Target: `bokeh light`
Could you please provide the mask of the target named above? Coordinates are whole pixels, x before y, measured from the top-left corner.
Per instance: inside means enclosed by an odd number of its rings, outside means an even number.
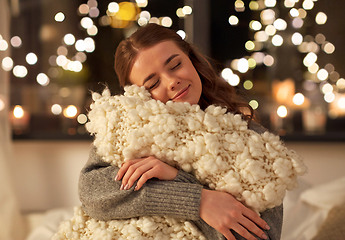
[[[238,25],[239,21],[238,17],[234,16],[236,15],[231,15],[228,20],[228,21],[230,25],[234,26]]]
[[[22,118],[24,115],[24,111],[22,107],[23,106],[17,105],[14,107],[13,114],[13,116],[18,119]]]
[[[176,33],[183,39],[187,38],[186,37],[186,33],[182,30],[178,30]]]
[[[32,53],[28,53],[26,56],[26,62],[31,65],[33,65],[37,63],[38,59],[36,55],[37,54],[35,54],[31,52]]]
[[[81,15],[85,15],[89,13],[89,6],[86,4],[81,4],[78,9],[78,11]]]
[[[69,45],[73,45],[75,42],[75,38],[73,34],[69,33],[64,36],[64,40],[65,44]]]
[[[243,87],[247,90],[251,90],[253,87],[253,82],[251,80],[247,80],[243,83]]]
[[[63,113],[65,117],[70,118],[72,118],[76,116],[78,112],[77,108],[75,108],[77,107],[73,105],[69,105],[68,107],[64,109]]]
[[[161,21],[162,26],[167,27],[171,27],[173,22],[171,18],[166,16],[167,17],[163,17]]]
[[[88,120],[87,116],[84,114],[79,114],[77,118],[78,123],[81,124],[85,124]]]
[[[301,93],[296,93],[293,98],[293,101],[295,105],[302,105],[304,103],[305,99],[304,95]]]
[[[64,13],[60,12],[58,12],[55,16],[54,18],[56,22],[63,22],[65,18],[65,17]]]
[[[8,48],[8,44],[6,40],[2,39],[0,41],[0,51],[6,51]]]
[[[62,113],[62,107],[58,104],[54,104],[53,106],[52,104],[51,111],[54,115],[58,115]]]
[[[249,104],[255,111],[259,106],[259,104],[257,100],[251,100],[249,103]]]
[[[279,35],[276,35],[272,37],[272,44],[275,46],[280,46],[282,45],[284,40],[283,41],[283,37]]]
[[[315,21],[318,25],[322,25],[326,23],[327,19],[327,15],[325,13],[321,12],[317,13],[317,14],[315,18]]]
[[[11,71],[13,67],[13,60],[9,57],[5,57],[2,61],[2,66],[3,70],[7,71]]]
[[[13,73],[16,77],[20,78],[24,78],[27,75],[28,71],[26,67],[21,65],[16,65],[13,69]]]
[[[296,32],[292,35],[291,39],[292,43],[297,46],[298,45],[299,45],[303,42],[303,38],[302,34],[301,34],[297,32]]]
[[[321,69],[317,72],[317,76],[320,81],[323,81],[327,79],[329,74],[328,74],[327,70],[323,69]]]
[[[20,47],[22,45],[22,41],[20,37],[19,36],[15,36],[11,38],[10,42],[13,47]]]
[[[285,118],[287,116],[288,112],[287,108],[283,105],[282,105],[278,107],[277,111],[277,115],[282,118]]]
[[[47,75],[43,73],[39,73],[36,78],[37,82],[41,85],[43,86],[47,86],[50,82],[50,80]]]

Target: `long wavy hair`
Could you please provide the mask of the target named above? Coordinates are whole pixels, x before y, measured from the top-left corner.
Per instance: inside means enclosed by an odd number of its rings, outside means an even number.
[[[140,28],[128,38],[122,41],[118,46],[115,55],[115,70],[118,76],[121,87],[131,84],[129,80],[129,76],[136,57],[139,51],[145,49],[149,48],[163,41],[172,41],[189,57],[200,77],[202,84],[202,93],[198,104],[203,110],[208,106],[214,104],[222,107],[226,107],[229,112],[236,114],[241,114],[245,120],[249,121],[253,118],[254,112],[250,105],[243,100],[236,92],[235,88],[229,84],[217,74],[215,70],[205,56],[193,46],[189,43],[185,41],[174,31],[165,27],[155,24],[149,24]]]

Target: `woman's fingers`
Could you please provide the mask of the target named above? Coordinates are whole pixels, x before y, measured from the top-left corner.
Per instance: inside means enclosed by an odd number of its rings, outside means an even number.
[[[130,166],[138,162],[140,162],[141,159],[131,159],[133,160],[128,160],[122,164],[122,165],[117,174],[115,178],[116,181],[121,180],[123,176],[127,171]]]
[[[223,234],[224,237],[228,240],[236,240],[236,239],[231,232],[229,228],[225,228],[219,231],[219,232]]]
[[[225,237],[229,239],[233,239],[231,234],[229,236],[230,228],[236,232],[247,239],[252,240],[257,239],[253,234],[263,239],[268,239],[264,233],[256,223],[260,223],[264,227],[267,225],[265,221],[260,218],[256,213],[246,207],[238,201],[231,195],[227,193],[203,189],[201,194],[200,211],[200,217],[207,223],[214,228],[221,232]]]
[[[243,210],[243,215],[247,218],[251,220],[252,221],[249,221],[254,223],[263,229],[267,230],[271,229],[270,228],[266,222],[261,218],[253,211],[248,208],[245,207]],[[258,236],[260,236],[259,234]]]
[[[126,190],[132,187],[134,183],[138,180],[135,190],[139,190],[145,182],[149,179],[153,178],[157,178],[161,180],[172,180],[177,176],[178,170],[171,166],[167,164],[152,156],[146,158],[136,159],[126,161],[119,170],[115,180],[122,180],[121,190]]]
[[[137,161],[127,167],[125,166],[123,166],[127,169],[123,177],[122,182],[121,190],[127,190],[130,188],[131,188],[135,181],[136,181],[145,173],[154,167],[152,161],[148,160],[146,161]]]
[[[267,237],[263,231],[253,222],[245,217],[242,218],[244,219],[240,221],[241,227],[244,228],[239,231],[243,231],[242,233],[237,231],[235,232],[237,232],[244,237],[248,239],[257,239],[252,236],[247,230],[248,230],[253,233],[257,236],[261,238],[262,239],[267,239]],[[242,230],[244,229],[245,231]],[[252,238],[247,238],[250,237]]]

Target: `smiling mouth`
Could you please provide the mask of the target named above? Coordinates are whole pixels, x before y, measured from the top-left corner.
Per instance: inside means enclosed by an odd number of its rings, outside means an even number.
[[[172,99],[173,100],[177,99],[181,96],[189,89],[190,85],[187,86],[187,87],[176,94]]]

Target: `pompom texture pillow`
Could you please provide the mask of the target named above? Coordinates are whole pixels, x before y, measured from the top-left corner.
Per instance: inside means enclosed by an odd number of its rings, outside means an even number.
[[[306,173],[306,168],[300,156],[293,151],[286,148],[277,135],[267,132],[260,134],[248,129],[246,121],[242,120],[241,116],[230,113],[224,108],[211,105],[203,111],[198,105],[169,101],[165,103],[152,99],[150,93],[143,87],[133,85],[125,87],[124,95],[111,96],[110,92],[107,88],[102,94],[93,93],[93,102],[88,116],[90,121],[86,125],[87,130],[95,136],[94,145],[103,160],[119,167],[126,160],[152,155],[172,166],[194,174],[201,183],[213,189],[230,193],[247,206],[258,213],[281,204],[287,190],[291,190],[297,186],[297,176]],[[194,235],[194,239],[200,239],[203,237]],[[183,221],[179,223],[184,225]]]

